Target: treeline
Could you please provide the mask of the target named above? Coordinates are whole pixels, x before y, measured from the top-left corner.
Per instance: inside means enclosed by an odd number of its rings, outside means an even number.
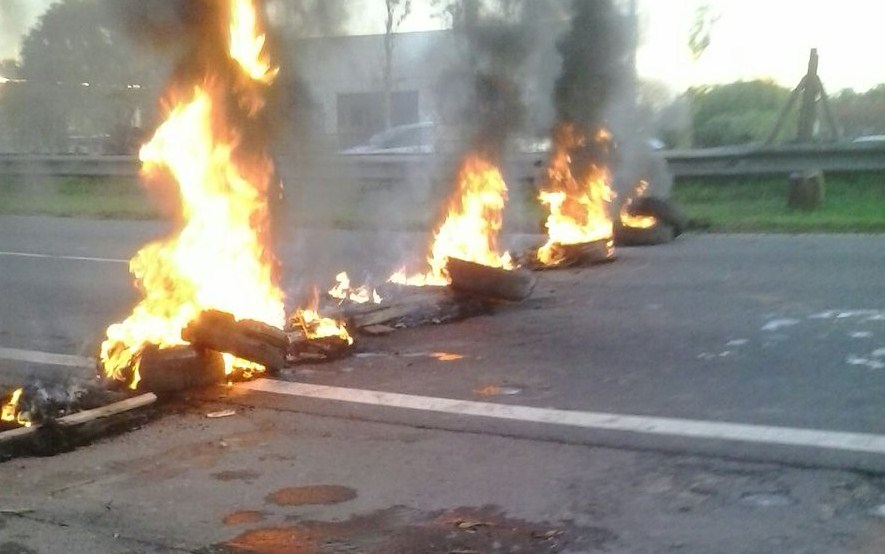
[[[790,98],[792,91],[771,81],[758,80],[720,85],[693,88],[672,102],[657,108],[652,115],[656,132],[668,146],[680,148],[695,147],[699,148],[741,144],[767,140]],[[858,137],[885,135],[885,83],[866,92],[859,93],[849,89],[832,94],[829,99],[834,118],[844,140],[852,140]],[[799,110],[792,110],[778,139],[784,143],[795,139]],[[821,112],[820,140],[832,140],[823,123]]]
[[[142,126],[150,122],[155,107],[157,91],[163,82],[166,69],[155,57],[132,44],[116,11],[120,0],[67,0],[52,6],[24,38],[19,60],[0,60],[0,144],[0,150],[34,153],[131,153],[143,138]]]

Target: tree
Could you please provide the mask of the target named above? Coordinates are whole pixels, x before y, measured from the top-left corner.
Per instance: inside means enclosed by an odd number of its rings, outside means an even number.
[[[22,80],[9,94],[4,94],[0,107],[6,127],[20,149],[32,151],[57,151],[69,149],[68,138],[75,135],[90,137],[121,135],[121,129],[130,128],[134,112],[140,108],[144,110],[153,105],[154,92],[163,78],[163,66],[130,46],[122,20],[116,17],[119,0],[66,0],[52,5],[25,37],[22,43],[19,76]]]
[[[688,42],[688,46],[693,56],[696,60],[702,57],[712,42],[712,31],[716,24],[720,20],[720,16],[714,13],[708,4],[703,4],[697,8],[693,25],[690,31]]]
[[[858,93],[850,89],[841,91],[831,99],[831,103],[835,118],[847,137],[856,137],[868,135],[885,135],[885,83],[863,93]]]
[[[770,81],[759,80],[691,89],[688,94],[692,105],[692,130],[694,138],[694,145],[698,147],[710,147],[734,144],[740,144],[764,139],[770,133],[775,122],[790,96],[790,91]]]
[[[392,126],[392,111],[394,82],[393,69],[395,39],[394,34],[411,12],[411,0],[385,0],[386,9],[385,32],[384,47],[385,59],[383,72],[384,94],[384,119],[386,129]]]

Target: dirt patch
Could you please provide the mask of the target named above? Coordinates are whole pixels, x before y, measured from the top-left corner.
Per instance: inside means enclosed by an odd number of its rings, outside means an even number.
[[[329,505],[342,503],[355,499],[357,495],[356,490],[346,487],[331,485],[321,485],[317,486],[293,487],[282,489],[268,495],[264,500],[268,503],[280,506]]]
[[[247,481],[256,479],[261,476],[261,473],[248,470],[235,470],[231,471],[223,471],[211,474],[211,477],[217,480],[226,482],[231,481]]]
[[[290,526],[279,526],[250,530],[219,546],[204,552],[239,554],[243,553],[266,554],[338,554],[346,552],[359,552],[365,554],[453,554],[475,554],[493,552],[549,553],[567,552],[593,552],[605,550],[618,537],[608,529],[576,526],[569,522],[550,523],[546,522],[535,523],[508,518],[498,507],[464,508],[442,512],[428,513],[401,507],[395,507],[339,522],[299,521]]]
[[[223,520],[224,525],[229,526],[241,525],[257,523],[266,520],[266,514],[258,511],[238,511],[227,515]]]

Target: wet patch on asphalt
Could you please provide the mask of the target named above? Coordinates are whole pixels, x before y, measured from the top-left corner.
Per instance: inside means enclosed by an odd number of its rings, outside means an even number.
[[[358,552],[368,554],[406,554],[418,552],[429,554],[476,554],[494,551],[531,553],[586,552],[602,551],[619,537],[609,529],[594,527],[579,527],[570,522],[551,523],[526,521],[510,518],[498,507],[488,506],[481,508],[465,508],[429,513],[402,507],[391,508],[337,522],[291,520],[291,524],[275,525],[247,531],[221,545],[202,550],[201,554],[241,554],[246,553],[269,554],[335,554],[347,552]]]
[[[342,503],[355,499],[357,495],[356,491],[347,487],[331,485],[292,487],[281,489],[268,495],[265,499],[267,503],[279,506],[331,505]]]
[[[211,477],[217,480],[225,482],[236,481],[248,481],[256,479],[261,476],[261,473],[255,471],[245,470],[233,470],[231,471],[223,471],[211,474]]]
[[[267,516],[266,513],[258,511],[238,511],[227,515],[223,519],[223,524],[227,526],[245,525],[248,524],[258,523],[265,520]]]

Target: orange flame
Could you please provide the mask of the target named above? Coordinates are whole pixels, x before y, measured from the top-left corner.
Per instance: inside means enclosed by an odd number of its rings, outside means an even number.
[[[265,49],[266,35],[261,33],[258,24],[256,10],[253,0],[231,0],[230,43],[230,54],[233,59],[238,62],[244,72],[253,80],[268,83],[272,81],[279,72],[279,68],[273,67]]]
[[[21,426],[27,427],[31,427],[31,421],[23,414],[19,410],[19,402],[24,389],[20,388],[13,392],[9,402],[2,406],[2,411],[0,411],[0,421],[11,423],[15,423]]]
[[[404,269],[391,276],[390,282],[411,286],[445,286],[450,282],[445,269],[449,256],[496,268],[513,269],[514,265],[509,253],[499,253],[498,237],[503,221],[502,215],[507,201],[507,187],[499,168],[477,155],[470,155],[463,161],[457,177],[457,188],[449,206],[447,217],[436,233],[430,256],[428,260],[430,268],[426,274],[407,276]]]
[[[614,230],[611,212],[612,204],[616,196],[610,185],[611,177],[609,171],[604,167],[592,165],[585,169],[582,175],[573,175],[572,152],[585,146],[585,138],[571,126],[563,125],[556,130],[554,147],[549,164],[546,188],[539,194],[539,201],[548,208],[549,214],[546,224],[548,232],[548,242],[538,250],[538,260],[545,265],[558,265],[562,261],[557,254],[559,245],[569,245],[612,239]],[[611,137],[604,129],[596,137],[597,143],[606,144]]]
[[[366,285],[354,288],[351,284],[350,278],[346,272],[341,272],[336,277],[336,285],[326,293],[341,303],[348,301],[358,304],[365,304],[369,303],[376,304],[380,304],[383,300],[376,290]]]
[[[144,174],[149,177],[172,176],[179,188],[184,223],[173,236],[147,245],[131,260],[130,269],[144,298],[125,321],[110,326],[101,349],[101,362],[107,377],[119,380],[132,379],[130,386],[137,387],[139,355],[144,346],[152,343],[162,348],[182,344],[181,330],[205,310],[215,309],[233,314],[237,319],[253,319],[282,328],[285,321],[283,294],[273,278],[274,257],[267,247],[268,227],[267,195],[274,169],[268,156],[242,153],[242,133],[230,120],[227,99],[231,92],[222,79],[207,75],[205,81],[174,99],[169,115],[140,153]],[[277,71],[269,66],[264,49],[264,36],[257,34],[256,10],[251,0],[231,0],[230,55],[257,88],[236,89],[237,94],[258,96]],[[226,355],[228,373],[234,370],[235,359]],[[248,116],[257,114],[253,103]]]
[[[315,309],[298,309],[295,313],[292,318],[294,325],[302,329],[305,335],[309,339],[320,339],[330,337],[337,337],[351,346],[354,342],[353,338],[349,334],[345,326],[342,322],[329,318],[322,317]]]
[[[625,227],[639,229],[648,229],[654,227],[657,223],[657,219],[653,216],[639,216],[630,214],[630,209],[635,199],[644,197],[649,186],[648,182],[644,181],[639,181],[635,189],[633,196],[625,202],[620,211],[619,216],[621,224]]]

